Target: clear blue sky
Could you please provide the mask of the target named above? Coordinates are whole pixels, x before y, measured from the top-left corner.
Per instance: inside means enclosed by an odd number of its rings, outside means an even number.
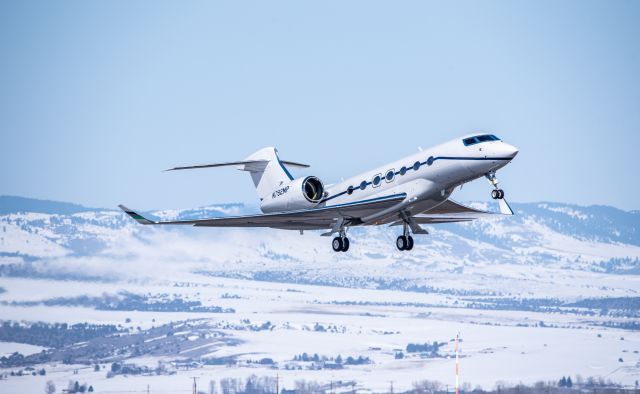
[[[160,170],[176,165],[241,159],[262,146],[277,146],[283,158],[312,164],[311,172],[329,183],[414,152],[417,146],[427,147],[475,130],[491,131],[520,148],[519,157],[499,175],[510,201],[549,201],[612,205],[626,209],[640,209],[638,173],[640,160],[640,1],[377,2],[373,1],[298,2],[28,1],[0,2],[0,193],[77,202],[91,206],[112,207],[121,202],[140,209],[188,207],[230,201],[256,202],[249,175],[228,169],[165,173]],[[489,185],[482,179],[453,196],[459,199],[489,200]]]

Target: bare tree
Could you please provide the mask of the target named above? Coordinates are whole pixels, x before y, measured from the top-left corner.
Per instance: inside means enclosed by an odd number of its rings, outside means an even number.
[[[217,388],[216,381],[214,380],[210,380],[209,385],[209,394],[217,394]]]
[[[437,381],[423,380],[422,381],[413,383],[413,392],[417,394],[432,394],[437,392],[442,389],[442,383]]]
[[[220,386],[222,394],[231,394],[231,383],[229,378],[224,378],[220,380]]]
[[[302,394],[324,394],[326,391],[316,382],[312,381],[300,380],[296,380],[295,383],[295,389],[297,393]]]
[[[56,389],[55,385],[52,380],[48,380],[45,385],[45,394],[51,394],[55,393]]]
[[[220,387],[223,394],[235,394],[244,392],[245,385],[243,379],[237,378],[224,378],[220,380]]]

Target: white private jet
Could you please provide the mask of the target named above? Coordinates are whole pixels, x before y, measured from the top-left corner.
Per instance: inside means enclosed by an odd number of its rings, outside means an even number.
[[[264,227],[297,230],[327,230],[322,236],[338,235],[332,241],[333,250],[345,252],[349,249],[348,228],[355,226],[380,225],[403,225],[403,232],[396,240],[396,247],[402,251],[412,250],[414,243],[411,234],[429,234],[419,225],[468,221],[496,214],[467,207],[448,199],[456,187],[481,177],[485,176],[493,187],[491,197],[499,201],[501,215],[513,215],[495,176],[496,171],[507,165],[519,153],[517,149],[491,134],[474,134],[455,139],[326,187],[316,176],[293,178],[287,167],[307,168],[306,164],[280,160],[277,150],[272,147],[263,148],[241,161],[172,168],[166,171],[228,166],[249,172],[256,188],[263,214],[241,216],[169,221],[152,221],[121,205],[121,209],[138,222],[145,225],[190,225],[202,227]]]

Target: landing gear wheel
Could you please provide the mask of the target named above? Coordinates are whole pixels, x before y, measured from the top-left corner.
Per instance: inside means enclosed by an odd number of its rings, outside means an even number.
[[[335,237],[332,242],[332,247],[335,252],[337,252],[342,251],[343,247],[343,243],[342,238],[338,237]]]
[[[396,241],[396,245],[398,249],[398,250],[402,251],[406,250],[406,249],[408,245],[408,240],[406,236],[402,235],[400,237],[399,235]]]
[[[493,189],[491,193],[491,197],[494,199],[500,199],[504,198],[504,191],[501,189]]]
[[[343,243],[341,251],[343,252],[347,252],[349,248],[350,244],[349,239],[345,237],[345,238],[342,239],[342,243]]]
[[[414,244],[414,240],[413,240],[412,236],[408,236],[407,239],[407,245],[405,250],[409,251],[413,249]]]

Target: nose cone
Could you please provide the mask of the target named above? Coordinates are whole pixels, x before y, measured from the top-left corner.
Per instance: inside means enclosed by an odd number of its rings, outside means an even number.
[[[519,150],[514,146],[504,143],[503,142],[501,149],[503,156],[512,159],[518,154]]]

